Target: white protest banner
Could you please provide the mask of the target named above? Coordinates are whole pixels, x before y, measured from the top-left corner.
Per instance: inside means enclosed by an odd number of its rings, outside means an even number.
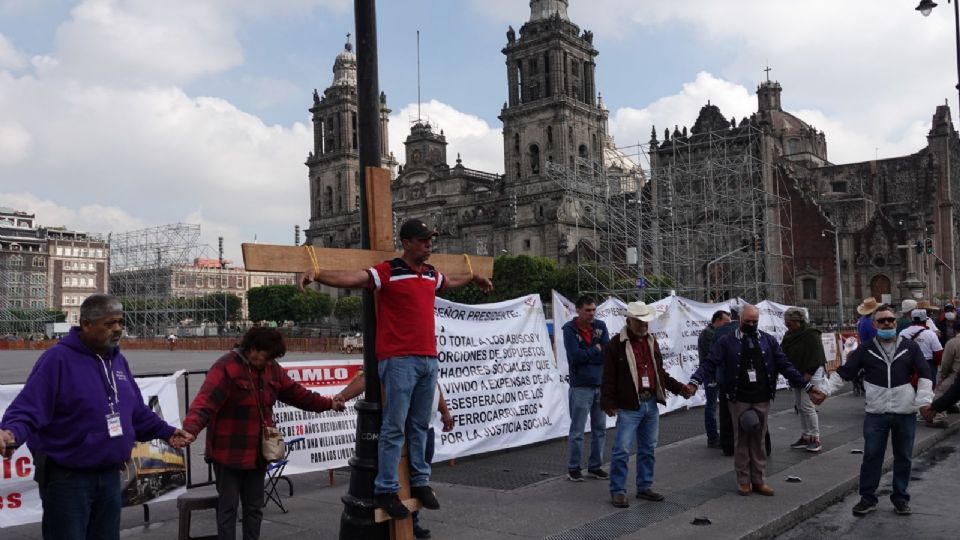
[[[840,339],[838,334],[834,333],[822,333],[821,338],[824,351],[824,355],[828,366],[832,366],[839,365],[840,357],[840,352],[838,344]]]
[[[562,328],[568,322],[572,320],[576,317],[576,311],[575,304],[565,297],[556,291],[552,289],[552,313],[554,324],[554,344],[555,356],[557,368],[564,382],[569,382],[569,369],[566,352],[564,345]]]
[[[34,470],[33,457],[26,445],[21,445],[10,458],[2,458],[2,476],[0,476],[0,528],[13,526],[41,521],[42,516],[42,508],[37,485],[33,480]],[[20,391],[23,385],[0,385],[0,416]]]
[[[137,444],[131,452],[131,458],[121,472],[123,506],[130,506],[174,498],[185,490],[185,468],[184,451],[172,449],[165,441],[152,441]],[[2,459],[2,474],[0,478],[0,528],[38,522],[42,519],[42,506],[37,485],[33,480],[34,472],[33,457],[27,445],[21,445],[11,457]],[[166,377],[135,378],[146,404],[167,422],[176,427],[180,427],[179,406],[176,382],[182,372]],[[24,385],[0,385],[0,417],[19,392]]]
[[[439,380],[449,409],[454,419],[454,431],[442,434],[439,420],[434,420],[437,440],[434,462],[474,454],[529,444],[567,435],[569,424],[566,411],[566,384],[562,381],[550,346],[542,305],[537,294],[483,306],[456,304],[437,297],[435,305],[436,328],[439,359]]]
[[[778,343],[782,342],[783,336],[787,331],[784,319],[784,313],[790,306],[766,300],[757,304],[757,307],[760,312],[759,329],[774,336]],[[777,387],[779,389],[789,388],[789,384],[781,374],[778,378]]]
[[[603,321],[607,327],[611,337],[622,329],[626,322],[626,304],[618,298],[613,297],[609,297],[597,307],[596,314],[596,318]]]
[[[331,469],[346,466],[354,451],[356,434],[356,418],[355,401],[363,398],[362,394],[348,403],[345,411],[339,412],[331,410],[320,413],[305,411],[278,401],[273,408],[274,421],[288,443],[302,437],[300,441],[290,445],[290,456],[283,474],[294,474]],[[344,388],[363,367],[361,359],[343,359],[285,362],[280,364],[291,378],[312,391],[330,397]]]
[[[736,301],[727,301],[713,304],[703,303],[675,296],[671,296],[654,303],[659,315],[655,320],[650,322],[650,331],[657,338],[663,357],[665,371],[672,377],[682,383],[686,383],[699,366],[698,340],[701,332],[710,322],[713,313],[719,310],[729,311]],[[667,391],[667,406],[660,406],[661,413],[676,410],[683,407],[699,406],[706,403],[702,388],[696,395],[688,400]]]

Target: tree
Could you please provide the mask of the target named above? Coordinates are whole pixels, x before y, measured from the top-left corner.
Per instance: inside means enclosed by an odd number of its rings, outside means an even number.
[[[274,285],[251,288],[248,293],[248,307],[250,321],[274,321],[279,327],[285,320],[293,320],[291,306],[292,300],[298,293],[297,287],[293,285]]]
[[[333,302],[329,295],[310,289],[305,289],[304,291],[297,294],[290,301],[290,318],[296,323],[316,321],[331,314],[333,310]]]
[[[334,315],[342,322],[354,326],[357,324],[362,313],[362,300],[360,296],[344,296],[337,299],[334,309]]]
[[[542,301],[549,301],[550,291],[554,284],[557,265],[551,258],[523,255],[514,256],[505,255],[495,258],[493,273],[494,290],[489,294],[484,294],[472,283],[462,288],[443,291],[439,296],[455,302],[468,304],[489,303],[510,299],[534,293],[540,294]]]

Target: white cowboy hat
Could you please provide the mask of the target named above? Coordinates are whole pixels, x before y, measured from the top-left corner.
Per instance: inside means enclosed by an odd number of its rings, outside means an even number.
[[[861,315],[869,315],[876,311],[879,305],[875,297],[868,297],[856,308],[857,312]]]
[[[635,319],[646,322],[652,321],[658,316],[655,308],[640,301],[636,301],[628,304],[627,307],[626,317]]]

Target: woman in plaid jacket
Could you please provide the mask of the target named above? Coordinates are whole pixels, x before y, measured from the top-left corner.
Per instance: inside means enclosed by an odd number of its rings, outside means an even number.
[[[277,400],[307,411],[321,412],[332,409],[344,410],[344,403],[312,392],[290,378],[275,360],[283,356],[286,351],[282,336],[277,330],[269,328],[252,328],[245,334],[239,347],[219,358],[210,369],[183,422],[183,429],[195,436],[207,426],[206,459],[213,464],[219,498],[217,511],[218,537],[222,540],[235,539],[238,501],[243,503],[243,540],[259,539],[262,517],[264,477],[267,463],[261,454],[261,440],[264,426],[273,426],[273,405]]]

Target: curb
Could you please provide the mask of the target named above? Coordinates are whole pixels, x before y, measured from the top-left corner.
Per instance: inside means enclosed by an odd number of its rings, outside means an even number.
[[[799,523],[814,516],[858,489],[859,485],[859,471],[854,476],[845,479],[832,488],[815,498],[811,501],[787,512],[778,518],[741,537],[741,540],[755,540],[771,538],[790,529]],[[954,421],[947,428],[938,430],[935,434],[915,442],[912,456],[915,458],[960,430],[960,422]],[[881,474],[889,472],[893,465],[893,457],[891,452],[886,452]]]

